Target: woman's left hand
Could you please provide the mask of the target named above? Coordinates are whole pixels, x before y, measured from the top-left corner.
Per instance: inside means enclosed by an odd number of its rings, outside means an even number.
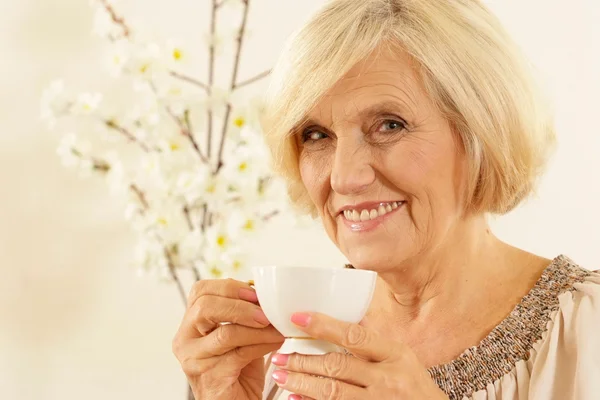
[[[345,323],[317,313],[296,313],[291,320],[302,330],[314,338],[324,340],[338,345],[350,351],[354,356],[336,353],[319,356],[311,356],[295,354],[290,355],[276,354],[271,361],[280,368],[272,376],[280,387],[295,394],[289,397],[294,400],[327,399],[357,400],[362,399],[392,399],[449,400],[433,381],[428,372],[419,362],[415,354],[404,344],[386,339],[376,332],[355,324]]]

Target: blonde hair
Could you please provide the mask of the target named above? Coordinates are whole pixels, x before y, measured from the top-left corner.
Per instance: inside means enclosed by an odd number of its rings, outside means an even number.
[[[275,169],[286,178],[291,201],[310,212],[316,211],[300,178],[297,142],[291,133],[326,92],[354,66],[374,52],[381,45],[397,46],[408,53],[419,65],[419,73],[428,94],[461,138],[470,167],[467,183],[469,209],[475,212],[506,213],[515,207],[533,190],[555,138],[551,114],[534,80],[528,63],[494,15],[479,0],[332,0],[289,41],[273,71],[263,122],[267,143],[271,149]]]

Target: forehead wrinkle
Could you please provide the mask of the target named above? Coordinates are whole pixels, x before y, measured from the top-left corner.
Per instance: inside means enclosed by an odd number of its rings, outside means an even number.
[[[418,99],[423,96],[420,92],[420,86],[412,74],[406,73],[386,71],[375,71],[356,76],[343,78],[324,97],[298,125],[305,125],[316,124],[333,130],[341,121],[349,121],[355,118],[364,118],[377,113],[377,108],[381,105],[394,105],[401,111],[408,114],[401,116],[407,119],[411,116],[415,116],[418,109]],[[394,75],[392,80],[401,82],[393,83],[380,81],[372,82],[352,83],[348,82],[364,79],[366,75],[377,75],[385,73],[385,77],[389,82],[391,73]],[[377,101],[363,101],[370,106],[360,107],[360,100],[366,97],[378,98]],[[342,102],[341,113],[336,112],[339,102]],[[391,99],[386,102],[379,99],[387,97]],[[382,89],[382,93],[377,93],[376,89]],[[345,100],[349,95],[351,100]],[[397,79],[401,75],[403,79]],[[358,95],[352,95],[358,91]]]

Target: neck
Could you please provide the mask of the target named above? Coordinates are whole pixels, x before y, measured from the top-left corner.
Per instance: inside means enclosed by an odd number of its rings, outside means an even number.
[[[433,251],[410,258],[392,270],[379,272],[380,276],[389,288],[387,295],[398,306],[394,313],[405,322],[409,322],[422,319],[430,320],[434,313],[438,313],[447,316],[468,308],[478,292],[487,286],[499,276],[506,272],[507,260],[515,249],[498,240],[489,230],[485,217],[477,216],[463,222],[446,235],[447,239]]]

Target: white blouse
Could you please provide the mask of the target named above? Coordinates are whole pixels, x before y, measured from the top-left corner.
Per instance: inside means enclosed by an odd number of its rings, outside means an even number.
[[[429,372],[433,379],[451,400],[600,400],[600,271],[592,272],[578,266],[566,256],[560,255],[545,269],[537,283],[513,310],[478,346],[468,349],[460,356],[451,362],[431,368]],[[272,380],[267,378],[263,399],[287,399],[287,393],[277,389]],[[272,367],[267,376],[271,375]]]

